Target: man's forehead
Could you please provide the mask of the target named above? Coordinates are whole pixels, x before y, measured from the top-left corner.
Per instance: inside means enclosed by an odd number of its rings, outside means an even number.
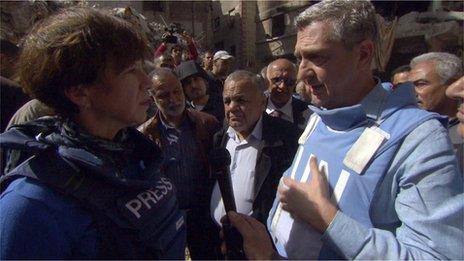
[[[164,75],[161,77],[154,77],[152,80],[153,85],[153,89],[163,91],[168,91],[176,88],[180,86],[180,82],[173,76],[169,75]]]
[[[229,81],[225,83],[224,88],[224,93],[228,96],[233,97],[244,96],[252,94],[255,90],[257,86],[253,86],[253,84],[251,80],[247,79],[242,79],[244,80],[234,81]]]
[[[421,78],[426,78],[432,76],[436,74],[435,69],[434,62],[432,61],[426,61],[418,63],[412,67],[410,72],[409,75],[411,81],[413,81],[417,80]]]
[[[282,72],[288,72],[295,71],[296,69],[292,63],[288,61],[283,60],[281,61],[276,61],[270,64],[269,66],[269,70],[271,73]]]
[[[298,54],[301,50],[320,51],[320,50],[327,49],[327,45],[333,44],[335,42],[332,38],[333,30],[333,24],[329,21],[315,21],[310,24],[302,29],[298,30],[297,35],[297,40],[295,48],[295,56],[298,56]]]

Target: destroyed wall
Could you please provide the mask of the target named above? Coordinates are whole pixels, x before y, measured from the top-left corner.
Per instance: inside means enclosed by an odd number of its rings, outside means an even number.
[[[18,44],[23,36],[29,32],[29,31],[36,22],[40,20],[61,8],[66,6],[75,5],[76,3],[69,1],[53,2],[55,1],[0,1],[0,36],[9,40],[16,44]]]
[[[399,18],[395,34],[395,38],[392,52],[387,69],[387,73],[404,64],[408,64],[411,59],[416,56],[423,53],[435,51],[447,52],[455,54],[464,60],[463,45],[463,30],[464,13],[462,10],[462,4],[444,2],[439,8],[455,8],[455,10],[445,11],[444,10],[438,11],[412,12],[405,14]],[[429,10],[437,5],[430,5]]]
[[[0,29],[1,37],[6,38],[17,44],[23,36],[27,34],[35,22],[55,12],[62,7],[77,5],[82,5],[100,8],[104,10],[124,9],[128,7],[132,8],[131,15],[139,16],[142,15],[143,19],[136,19],[143,24],[142,28],[148,35],[148,37],[153,46],[158,45],[165,26],[162,17],[168,23],[177,22],[182,24],[182,28],[188,31],[194,38],[200,48],[205,48],[212,45],[211,14],[211,1],[185,1],[181,2],[173,1],[89,1],[85,0],[73,1],[0,1],[1,20]],[[160,28],[158,31],[153,29],[150,25],[148,30],[146,25],[151,22],[156,22]]]

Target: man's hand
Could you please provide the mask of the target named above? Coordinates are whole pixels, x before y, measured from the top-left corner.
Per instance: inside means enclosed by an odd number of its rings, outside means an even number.
[[[237,213],[232,211],[227,214],[228,220],[233,227],[237,228],[243,238],[243,247],[245,254],[248,259],[255,260],[269,260],[273,259],[278,256],[275,252],[270,238],[264,225],[255,219],[246,215]]]
[[[295,216],[306,222],[321,233],[325,231],[335,216],[337,209],[335,205],[329,198],[328,182],[324,173],[318,170],[317,161],[315,157],[310,158],[311,175],[311,179],[309,183],[295,181],[289,178],[283,178],[283,184],[280,184],[278,190],[283,209]]]

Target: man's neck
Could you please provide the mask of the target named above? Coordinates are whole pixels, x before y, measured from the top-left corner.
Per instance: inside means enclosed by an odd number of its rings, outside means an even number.
[[[183,121],[185,113],[185,109],[184,112],[181,114],[177,116],[166,115],[168,116],[166,117],[161,111],[160,113],[163,123],[171,127],[178,128],[179,128]]]
[[[223,77],[224,76],[220,74],[215,70],[214,66],[213,68],[212,73],[214,77],[218,79],[222,79]]]
[[[340,107],[354,106],[352,105],[360,104],[363,99],[374,89],[377,84],[377,80],[370,73],[370,77],[365,77],[358,82],[357,85],[359,87],[358,91],[357,89],[358,95],[354,97],[351,100],[347,100],[347,103]]]
[[[192,100],[192,104],[195,105],[205,106],[207,103],[209,99],[209,95],[205,95],[201,97],[196,99]]]
[[[278,109],[280,109],[288,103],[288,102],[292,97],[284,103],[278,103],[273,100],[271,96],[270,99],[270,100],[274,106]]]
[[[248,138],[251,134],[255,128],[259,120],[259,118],[248,130],[240,131],[241,132],[236,131],[237,137],[238,137],[240,142]]]
[[[442,115],[448,116],[451,119],[456,117],[457,110],[458,106],[458,100],[446,99],[439,108],[439,109],[436,110],[436,112]]]

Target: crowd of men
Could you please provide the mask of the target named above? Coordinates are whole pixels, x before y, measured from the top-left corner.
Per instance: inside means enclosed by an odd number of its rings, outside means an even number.
[[[462,60],[454,54],[434,52],[419,55],[392,74],[392,83],[383,82],[373,74],[370,67],[378,38],[375,23],[375,11],[370,1],[320,1],[301,13],[295,22],[298,30],[295,53],[298,63],[282,58],[271,61],[260,73],[238,70],[231,72],[235,58],[224,50],[202,52],[201,59],[193,41],[187,33],[181,33],[187,45],[163,43],[154,53],[154,67],[146,70],[152,82],[149,92],[153,102],[149,119],[137,128],[164,154],[163,173],[174,183],[180,208],[185,215],[187,230],[186,244],[192,259],[223,259],[225,253],[220,231],[224,221],[237,228],[243,239],[242,254],[249,259],[463,259],[464,196],[463,191],[464,84]],[[5,60],[13,62],[19,50],[2,42],[2,132],[12,126],[55,113],[46,105],[35,99],[30,101],[20,93],[12,73],[8,72],[13,66]],[[211,170],[210,151],[217,148],[227,149],[231,157],[230,174],[237,212],[226,213],[220,189]],[[6,165],[5,174],[11,170]]]

